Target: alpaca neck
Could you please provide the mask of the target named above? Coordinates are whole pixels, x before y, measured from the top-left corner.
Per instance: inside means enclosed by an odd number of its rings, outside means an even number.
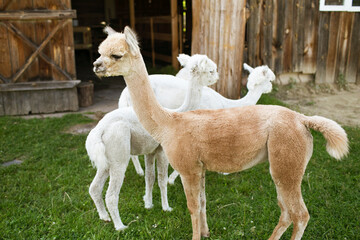
[[[124,77],[133,104],[133,108],[140,122],[147,131],[157,140],[161,133],[162,126],[166,123],[170,116],[169,112],[162,108],[156,99],[148,78],[148,73],[145,64],[140,54],[140,56],[132,59],[132,64],[134,67],[132,71]]]
[[[226,108],[237,107],[239,107],[251,105],[255,105],[260,98],[263,92],[259,89],[255,89],[253,90],[249,90],[247,94],[243,98],[236,100],[234,100],[223,97],[223,102]]]
[[[171,111],[178,112],[182,112],[194,110],[198,108],[200,104],[202,95],[202,92],[203,86],[198,83],[197,79],[190,79],[188,82],[188,86],[185,97],[184,101],[180,107],[176,109],[175,109]]]

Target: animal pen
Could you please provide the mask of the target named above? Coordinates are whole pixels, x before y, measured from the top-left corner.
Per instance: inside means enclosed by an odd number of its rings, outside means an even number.
[[[62,111],[76,111],[79,105],[76,91],[77,79],[74,51],[89,50],[90,56],[87,62],[88,72],[92,72],[91,60],[104,36],[102,32],[103,24],[109,24],[118,30],[129,24],[138,33],[143,55],[149,60],[147,65],[170,64],[177,69],[178,65],[176,58],[179,53],[205,54],[217,63],[220,79],[214,87],[223,96],[235,99],[240,97],[241,88],[246,83],[241,81],[246,78],[241,66],[245,62],[253,66],[268,65],[284,84],[282,76],[290,76],[298,81],[311,80],[318,84],[331,84],[341,81],[360,84],[360,13],[358,0],[340,1],[351,5],[350,9],[330,5],[339,1],[331,0],[320,1],[302,0],[291,1],[281,0],[159,0],[155,1],[141,0],[108,0],[104,1],[68,0],[1,0],[0,5],[0,115],[13,115]],[[83,36],[79,44],[75,38],[79,32]]]

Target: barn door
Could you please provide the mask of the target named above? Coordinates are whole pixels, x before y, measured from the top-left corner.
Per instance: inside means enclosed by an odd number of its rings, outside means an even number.
[[[193,20],[192,37],[192,54],[205,54],[210,58],[217,63],[220,78],[214,89],[224,96],[235,99],[240,97],[243,55],[245,35],[245,26],[246,20],[245,16],[246,6],[246,0],[220,0],[216,1],[200,0],[194,0],[192,7]]]
[[[71,10],[71,0],[0,0],[0,72],[0,83],[10,83],[34,81],[45,80],[71,80],[76,78],[75,68],[74,47],[73,39],[72,18],[76,18],[76,11]]]

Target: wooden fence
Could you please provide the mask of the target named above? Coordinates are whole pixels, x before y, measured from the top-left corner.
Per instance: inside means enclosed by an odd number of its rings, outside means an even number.
[[[193,9],[192,53],[199,53],[206,54],[218,64],[220,79],[215,87],[216,90],[225,96],[232,98],[239,98],[242,75],[242,63],[245,62],[253,66],[267,65],[278,75],[284,73],[314,74],[316,83],[333,83],[342,77],[349,83],[360,83],[360,13],[348,12],[319,12],[319,1],[307,0],[220,0],[216,1],[200,0],[193,0]]]

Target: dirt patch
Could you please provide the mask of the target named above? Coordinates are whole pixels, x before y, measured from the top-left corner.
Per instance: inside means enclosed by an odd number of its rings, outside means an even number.
[[[92,114],[82,114],[85,115],[87,117],[95,120],[95,122],[83,124],[79,124],[72,126],[68,128],[63,132],[76,135],[83,134],[88,134],[98,123],[103,117],[105,114],[104,112],[98,111]]]
[[[360,127],[360,85],[350,84],[347,85],[346,90],[339,90],[336,85],[323,85],[303,84],[292,84],[281,87],[276,94],[277,97],[294,109],[307,115],[317,115],[326,117],[332,119],[345,126],[355,126]]]

